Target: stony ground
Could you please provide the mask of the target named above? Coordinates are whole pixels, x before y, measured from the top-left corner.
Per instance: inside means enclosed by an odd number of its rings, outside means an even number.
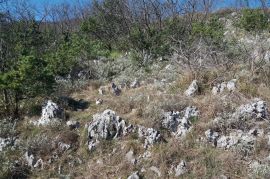
[[[122,57],[113,61],[107,62],[99,62],[96,67],[102,75],[109,69],[110,73],[117,74],[111,79],[102,79],[98,81],[87,81],[81,87],[66,95],[64,86],[58,90],[62,96],[45,101],[44,106],[40,106],[45,99],[35,99],[35,101],[26,101],[24,105],[36,106],[36,112],[27,113],[24,120],[18,122],[13,126],[7,121],[1,121],[0,149],[1,155],[0,160],[2,164],[1,173],[5,179],[12,174],[16,178],[58,178],[127,178],[131,179],[146,178],[270,178],[270,138],[269,119],[270,89],[264,82],[265,77],[246,69],[246,64],[235,64],[229,68],[223,66],[207,67],[195,74],[171,61],[160,61],[146,69],[135,68],[127,57]],[[238,36],[250,46],[260,42],[259,38],[247,37],[238,32],[232,30],[225,33],[230,37]],[[226,28],[233,28],[228,20]],[[267,42],[267,40],[261,40],[262,45]]]

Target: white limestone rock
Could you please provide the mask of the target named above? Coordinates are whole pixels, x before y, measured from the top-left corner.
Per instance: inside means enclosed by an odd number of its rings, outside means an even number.
[[[158,177],[161,177],[162,176],[160,171],[157,167],[153,166],[152,166],[148,169],[154,172],[156,174],[157,174]]]
[[[224,92],[226,90],[230,92],[235,91],[236,89],[236,84],[237,80],[235,79],[233,79],[227,82],[224,82],[217,84],[214,86],[213,86],[212,90],[212,94],[215,95],[220,94]]]
[[[88,146],[90,151],[99,143],[99,139],[104,139],[108,140],[110,139],[114,139],[126,134],[129,130],[128,126],[127,128],[126,122],[123,120],[118,116],[116,114],[114,111],[107,109],[102,113],[98,113],[94,115],[93,116],[93,121],[89,124],[88,129],[88,139],[89,137]]]
[[[136,79],[131,83],[130,88],[136,88],[140,87],[140,81],[139,83],[138,79]]]
[[[96,105],[101,105],[103,102],[103,100],[99,98],[97,99],[96,100]]]
[[[133,173],[126,179],[140,179],[139,172],[137,171]]]
[[[219,137],[219,133],[212,130],[213,129],[207,129],[209,130],[205,131],[205,135],[207,140],[210,142],[216,142],[217,138]]]
[[[130,150],[125,156],[126,160],[132,164],[133,164],[133,165],[137,163],[137,161],[134,155],[134,154],[133,150]]]
[[[159,142],[161,140],[161,136],[160,132],[152,128],[147,128],[143,126],[138,126],[138,134],[139,138],[145,139],[144,140],[144,148],[146,149],[152,146],[154,145],[152,144]]]
[[[198,92],[199,88],[197,80],[193,80],[189,87],[188,88],[184,93],[185,95],[191,97],[191,96],[195,96]]]
[[[71,121],[67,121],[66,124],[71,130],[76,129],[78,129],[80,127],[80,123],[77,121],[69,120]]]
[[[57,122],[64,118],[64,111],[55,103],[50,100],[48,100],[45,106],[42,107],[42,113],[41,118],[37,121],[36,121],[31,122],[35,125],[46,125]]]
[[[111,87],[112,89],[113,94],[117,96],[119,96],[121,93],[120,87],[119,89],[115,83],[112,83]]]
[[[260,99],[257,98],[252,101],[255,101],[244,105],[241,105],[232,116],[233,118],[242,119],[252,118],[259,119],[268,119],[269,116],[268,111],[267,105],[266,102]]]
[[[0,152],[4,150],[4,148],[11,144],[11,142],[12,142],[10,138],[1,138],[0,136]]]
[[[169,174],[174,175],[176,177],[178,177],[184,174],[188,171],[187,168],[187,166],[186,161],[182,160],[181,160],[177,166],[172,165],[171,168],[169,172]]]
[[[162,126],[170,130],[174,136],[178,137],[179,138],[183,137],[191,130],[192,126],[191,122],[190,120],[195,117],[198,117],[199,113],[199,112],[196,107],[190,106],[184,110],[180,112],[179,111],[175,112],[173,111],[164,113],[164,117],[162,121]]]

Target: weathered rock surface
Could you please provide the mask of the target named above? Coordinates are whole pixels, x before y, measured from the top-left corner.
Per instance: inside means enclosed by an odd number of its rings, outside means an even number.
[[[169,174],[174,175],[176,177],[178,177],[184,174],[188,171],[187,168],[187,166],[186,161],[182,160],[181,160],[177,166],[172,165],[171,168],[169,172]]]
[[[138,134],[139,138],[145,139],[144,140],[144,148],[146,149],[152,146],[154,145],[152,144],[159,142],[161,140],[161,136],[160,132],[152,128],[147,128],[143,126],[138,126]]]
[[[140,81],[139,83],[138,79],[136,79],[131,83],[130,88],[136,88],[140,87]]]
[[[119,89],[118,86],[114,83],[113,82],[111,86],[113,94],[117,96],[119,96],[121,93],[120,87]]]
[[[4,150],[3,149],[7,146],[11,144],[11,139],[9,138],[1,138],[0,136],[0,152]]]
[[[255,98],[253,101],[253,102],[243,105],[240,106],[232,116],[233,118],[242,119],[253,119],[251,118],[260,119],[268,119],[269,115],[268,113],[268,109],[265,101],[261,100],[262,99]]]
[[[195,96],[198,92],[199,88],[197,80],[193,80],[189,87],[188,88],[184,93],[186,96]]]
[[[64,113],[63,109],[62,109],[55,103],[50,100],[48,100],[45,106],[42,107],[42,113],[41,118],[37,121],[33,121],[33,124],[36,125],[47,125],[53,122],[56,122],[60,120],[58,119],[63,119],[64,117]]]
[[[140,172],[137,171],[133,173],[126,179],[140,179],[140,177],[138,173]]]
[[[228,92],[235,91],[236,87],[236,84],[237,80],[235,79],[233,79],[227,82],[223,82],[219,84],[216,84],[212,89],[212,94],[215,95],[223,93],[225,90],[230,91]]]
[[[126,134],[129,128],[128,127],[130,126],[127,126],[125,121],[123,120],[118,116],[116,114],[114,111],[108,109],[101,113],[100,113],[93,115],[93,120],[90,124],[88,128],[88,136],[89,140],[88,143],[88,147],[90,151],[94,149],[95,146],[99,143],[99,139],[105,139],[107,140],[114,139]]]
[[[165,113],[162,122],[163,127],[164,127],[170,130],[174,136],[179,137],[177,138],[183,137],[189,132],[192,127],[191,121],[190,120],[195,117],[198,117],[199,113],[199,112],[196,107],[191,106],[189,107],[188,107],[184,110],[180,112],[179,111],[175,112],[174,111],[168,112]]]

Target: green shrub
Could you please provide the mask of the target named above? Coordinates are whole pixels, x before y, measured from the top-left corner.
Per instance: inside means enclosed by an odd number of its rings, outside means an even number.
[[[261,10],[257,9],[256,10],[250,9],[244,9],[242,13],[242,17],[240,19],[240,27],[241,27],[247,31],[259,31],[266,30],[269,26],[268,18],[267,17]]]
[[[216,16],[211,18],[210,19],[209,21],[205,23],[206,22],[196,22],[192,24],[192,33],[193,37],[201,37],[206,39],[210,39],[214,41],[215,42],[221,42],[223,39],[224,30],[224,26],[219,20]]]

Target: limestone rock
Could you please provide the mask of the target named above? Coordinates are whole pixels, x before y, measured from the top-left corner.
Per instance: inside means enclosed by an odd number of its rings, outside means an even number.
[[[38,121],[34,121],[33,124],[36,125],[47,125],[53,122],[56,122],[60,120],[58,119],[63,119],[64,117],[64,111],[55,103],[50,100],[48,100],[45,106],[42,107],[42,113],[41,117]]]
[[[146,128],[143,126],[138,126],[138,134],[139,138],[143,138],[144,140],[144,148],[146,149],[150,147],[155,143],[160,141],[161,140],[161,136],[160,132],[152,128]]]
[[[148,169],[150,170],[157,174],[158,177],[161,177],[162,176],[160,171],[157,167],[153,166],[152,166]]]
[[[136,88],[140,87],[140,82],[136,79],[131,83],[130,87],[132,88]]]
[[[80,127],[80,123],[77,121],[73,121],[71,120],[66,122],[67,126],[69,126],[69,127],[71,130],[76,129]]]
[[[121,93],[120,87],[119,89],[115,83],[112,83],[111,88],[112,86],[112,91],[114,95],[119,96]]]
[[[137,161],[134,155],[134,154],[133,150],[130,150],[125,156],[126,160],[129,162],[134,165],[134,163],[135,165]]]
[[[114,139],[126,134],[128,130],[126,126],[127,126],[125,121],[123,120],[118,116],[116,114],[114,111],[108,109],[101,113],[100,113],[93,115],[93,120],[90,124],[88,128],[88,137],[89,139],[88,144],[89,150],[91,150],[99,143],[99,139],[104,139],[108,140],[110,139]]]
[[[137,171],[133,173],[126,179],[140,179],[140,177],[138,173],[140,172]]]
[[[97,99],[96,100],[96,105],[101,105],[103,102],[103,100],[99,98]]]
[[[192,127],[191,121],[190,120],[195,117],[198,117],[199,112],[196,107],[190,106],[184,110],[180,112],[179,111],[175,112],[173,111],[164,113],[164,117],[162,121],[162,124],[163,126],[171,131],[173,135],[180,138],[185,136],[187,132],[189,132]]]
[[[9,138],[1,138],[0,136],[0,152],[4,150],[3,149],[7,146],[11,144],[11,139]]]
[[[233,115],[233,118],[242,119],[252,118],[261,119],[267,119],[269,117],[268,110],[266,102],[260,99],[257,98],[253,100],[255,101],[244,105],[242,105],[240,106]]]
[[[189,87],[188,88],[185,92],[184,94],[187,96],[195,96],[198,92],[199,88],[197,80],[193,80]]]
[[[212,94],[215,95],[223,93],[225,90],[230,91],[228,92],[235,91],[236,89],[236,84],[237,80],[235,79],[233,79],[227,82],[224,82],[216,84],[212,89]]]
[[[178,177],[186,173],[187,171],[187,166],[186,161],[182,160],[181,160],[177,166],[172,165],[169,173],[172,175],[175,175],[175,177]]]

